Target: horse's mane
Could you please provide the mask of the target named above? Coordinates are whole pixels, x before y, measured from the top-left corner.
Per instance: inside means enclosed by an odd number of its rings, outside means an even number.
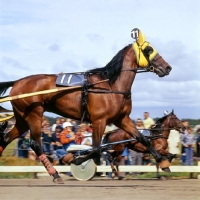
[[[124,56],[125,51],[129,48],[131,44],[128,45],[119,51],[105,67],[93,69],[88,71],[88,72],[92,73],[99,72],[101,75],[102,76],[106,73],[107,73],[107,77],[109,78],[111,84],[114,83],[120,74],[123,64]]]
[[[163,122],[168,116],[172,114],[172,113],[167,114],[169,115],[163,116],[163,117],[156,120],[155,124],[162,123],[163,123]]]

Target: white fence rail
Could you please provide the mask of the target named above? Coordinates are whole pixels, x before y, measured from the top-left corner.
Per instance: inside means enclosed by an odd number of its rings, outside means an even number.
[[[43,167],[45,166],[0,166],[0,172],[46,172],[46,169]],[[127,166],[119,166],[119,171],[124,172],[136,172],[140,171],[141,172],[154,172],[156,171],[156,167],[154,166],[129,166],[125,165]],[[200,172],[200,162],[198,162],[198,166],[170,166],[171,173],[172,172]],[[54,166],[58,172],[70,172],[70,166]],[[110,166],[97,166],[97,172],[111,172],[111,170]],[[159,169],[160,172],[163,172],[161,171],[163,170]]]

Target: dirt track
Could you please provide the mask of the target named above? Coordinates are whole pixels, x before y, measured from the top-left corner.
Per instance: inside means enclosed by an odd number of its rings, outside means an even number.
[[[85,199],[90,200],[99,199],[103,200],[107,199],[112,200],[124,200],[128,199],[141,200],[164,200],[162,199],[171,200],[176,200],[180,199],[183,200],[188,199],[195,200],[200,199],[200,180],[196,179],[172,180],[161,181],[159,180],[119,180],[101,179],[95,178],[92,180],[86,182],[78,181],[73,178],[64,178],[65,184],[63,185],[57,185],[52,182],[50,177],[45,179],[0,179],[0,199],[5,200],[48,200],[54,199],[63,200]]]

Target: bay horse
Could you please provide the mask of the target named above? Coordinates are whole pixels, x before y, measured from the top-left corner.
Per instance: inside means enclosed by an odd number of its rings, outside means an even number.
[[[87,82],[91,83],[95,83],[108,78],[108,81],[94,85],[90,85],[85,92],[87,93],[87,104],[85,104],[87,111],[84,120],[93,124],[93,151],[84,157],[72,160],[76,164],[80,164],[89,159],[100,155],[100,149],[101,139],[107,124],[113,123],[118,127],[122,129],[134,137],[147,147],[163,170],[170,165],[167,160],[163,160],[161,155],[152,147],[148,140],[139,133],[129,116],[132,108],[131,91],[131,87],[138,69],[140,68],[137,61],[136,55],[131,43],[119,51],[105,67],[90,70],[85,73]],[[46,111],[51,112],[70,119],[79,120],[82,118],[82,94],[83,92],[81,88],[70,90],[57,92],[46,94],[42,94],[20,99],[15,99],[11,101],[16,121],[14,128],[0,139],[0,155],[8,144],[16,138],[20,137],[25,131],[30,130],[31,136],[30,143],[31,147],[39,158],[47,170],[49,174],[53,176],[53,181],[59,183],[64,183],[55,169],[42,151],[41,144],[41,129],[43,114]],[[15,81],[3,82],[0,83],[0,95],[3,95],[9,87],[12,87],[9,96],[17,95],[51,89],[57,88],[55,84],[58,74],[39,74],[37,75],[32,75]],[[150,60],[149,57],[153,50],[148,44],[143,53],[148,62],[147,70],[152,71],[160,77],[163,77],[169,74],[172,68],[158,53]]]
[[[150,141],[152,145],[158,153],[165,157],[171,162],[174,157],[174,155],[172,154],[167,150],[168,146],[168,142],[167,142],[170,132],[170,130],[174,129],[182,133],[185,129],[185,127],[182,123],[177,117],[174,113],[174,111],[171,112],[171,113],[156,120],[155,124],[151,126],[152,127],[148,130],[150,131],[150,136],[146,136]],[[133,141],[123,143],[115,144],[113,144],[110,148],[109,146],[108,159],[112,169],[112,177],[117,176],[118,174],[118,164],[116,163],[120,162],[122,155],[123,152],[126,147],[129,149],[139,152],[144,153],[150,153],[148,149],[140,142],[136,140],[131,140]],[[122,129],[115,129],[117,130],[110,131],[106,134],[101,144],[105,144],[114,142],[127,140],[132,139],[132,137]],[[156,163],[157,171],[157,178],[160,178],[159,171],[158,172],[159,167]],[[116,168],[115,170],[114,163],[114,159],[116,164]]]
[[[180,132],[184,132],[185,128],[181,121],[177,117],[174,113],[174,111],[171,112],[171,113],[156,120],[155,124],[151,126],[152,127],[148,130],[150,131],[150,136],[147,136],[155,150],[170,161],[174,158],[174,155],[170,153],[167,149],[168,148],[168,144],[167,140],[169,136],[170,132],[170,130],[174,129]],[[118,175],[118,165],[117,163],[121,160],[122,154],[125,148],[127,147],[127,148],[138,152],[145,153],[150,153],[146,146],[145,146],[140,142],[136,140],[132,140],[132,141],[124,143],[114,144],[112,145],[110,150],[108,153],[108,160],[111,166],[112,170],[112,176],[113,178]],[[132,136],[121,129],[116,129],[118,130],[114,130],[107,133],[106,134],[101,144],[105,144],[114,142],[127,140],[132,139]],[[158,165],[156,165],[157,169],[157,178],[161,178],[160,177],[158,173]],[[116,164],[116,168],[115,170],[114,163],[114,159]]]

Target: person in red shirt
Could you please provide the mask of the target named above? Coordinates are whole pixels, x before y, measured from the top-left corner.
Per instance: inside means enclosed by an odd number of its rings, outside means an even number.
[[[56,152],[56,154],[59,159],[59,164],[63,164],[63,158],[68,154],[67,149],[70,145],[74,145],[76,144],[75,141],[75,136],[73,132],[71,131],[73,126],[70,122],[64,122],[63,125],[63,130],[60,135],[60,142],[63,146],[63,149],[58,149]]]
[[[67,150],[68,147],[73,144],[77,144],[75,142],[75,136],[73,131],[72,133],[72,129],[73,125],[69,122],[64,122],[63,125],[63,130],[60,135],[60,141],[63,145],[64,150]]]
[[[75,135],[75,140],[76,144],[81,145],[82,140],[83,142],[84,136],[81,131],[81,128],[78,128]]]

